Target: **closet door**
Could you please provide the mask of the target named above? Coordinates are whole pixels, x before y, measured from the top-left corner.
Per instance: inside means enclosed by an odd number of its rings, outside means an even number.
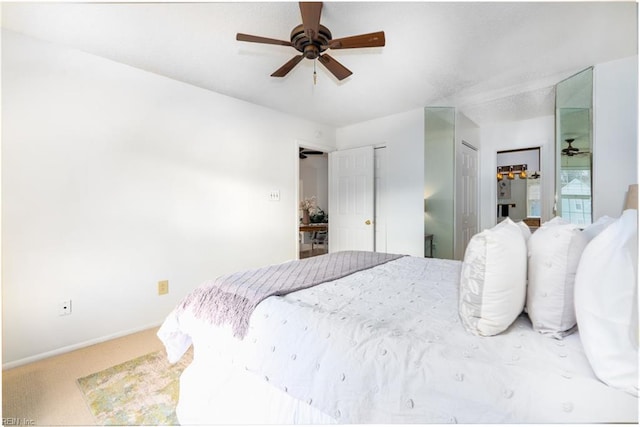
[[[455,259],[462,260],[468,243],[471,239],[478,231],[478,153],[476,148],[462,140],[456,155],[458,158],[457,163],[458,171],[456,197],[457,221],[456,234],[458,241],[455,250]]]
[[[349,250],[355,250],[374,251],[374,150],[372,146],[368,146],[346,150],[340,150],[329,153],[329,248],[330,252]]]

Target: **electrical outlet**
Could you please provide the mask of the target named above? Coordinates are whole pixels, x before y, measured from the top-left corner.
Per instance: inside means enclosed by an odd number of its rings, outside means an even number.
[[[72,301],[70,300],[64,300],[66,301],[61,301],[59,304],[59,316],[63,316],[70,315],[72,312]]]
[[[163,295],[168,294],[169,290],[169,284],[168,280],[163,280],[158,282],[158,295]]]

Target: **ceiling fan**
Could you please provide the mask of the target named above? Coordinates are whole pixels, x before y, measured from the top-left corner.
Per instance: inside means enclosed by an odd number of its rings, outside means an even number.
[[[580,151],[580,149],[573,147],[572,144],[575,140],[575,138],[569,138],[564,140],[567,144],[567,147],[561,150],[561,154],[565,156],[571,157],[577,155],[591,154],[587,151]]]
[[[236,40],[248,42],[291,46],[301,53],[295,56],[272,74],[271,77],[284,77],[304,58],[313,60],[317,59],[339,80],[343,80],[353,73],[328,54],[324,53],[327,49],[344,49],[374,47],[381,47],[385,45],[385,36],[383,31],[335,39],[332,39],[332,35],[328,28],[320,24],[322,2],[300,2],[299,5],[303,23],[293,28],[290,35],[290,41],[280,40],[240,33],[237,33]]]
[[[325,154],[321,151],[311,150],[306,149],[302,147],[299,147],[299,158],[301,159],[305,159],[310,155],[321,155]]]

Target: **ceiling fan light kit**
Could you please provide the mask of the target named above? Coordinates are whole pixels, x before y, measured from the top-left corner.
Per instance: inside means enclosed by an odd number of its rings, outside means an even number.
[[[291,32],[289,41],[268,38],[241,33],[237,33],[236,40],[241,41],[294,47],[300,54],[295,56],[273,73],[271,77],[284,77],[303,59],[317,60],[322,64],[340,81],[351,75],[353,73],[332,57],[324,52],[329,49],[345,49],[375,47],[381,47],[385,45],[385,36],[383,31],[336,39],[332,39],[332,35],[329,29],[319,23],[322,9],[322,2],[300,2],[299,5],[303,23],[296,26]],[[314,83],[315,81],[315,67],[314,69]]]

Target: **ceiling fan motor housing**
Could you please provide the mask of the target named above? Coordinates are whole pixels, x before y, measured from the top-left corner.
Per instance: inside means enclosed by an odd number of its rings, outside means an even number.
[[[309,38],[305,32],[303,25],[297,25],[291,32],[291,42],[294,48],[303,54],[308,59],[315,59],[328,48],[329,42],[332,38],[330,31],[325,27],[321,25],[318,26],[318,34],[312,39]]]

